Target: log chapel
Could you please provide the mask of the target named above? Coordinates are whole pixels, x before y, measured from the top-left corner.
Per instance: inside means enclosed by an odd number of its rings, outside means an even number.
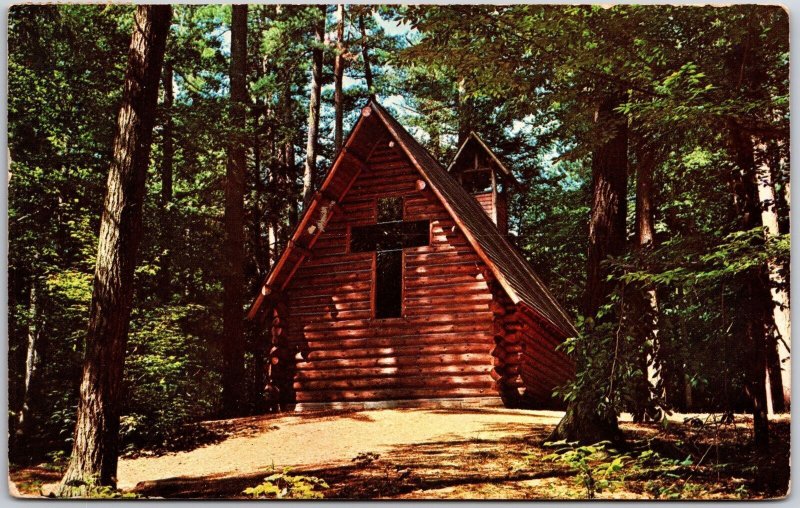
[[[552,390],[574,375],[571,360],[556,347],[575,332],[571,319],[508,238],[507,198],[515,177],[475,133],[470,134],[446,170],[375,100],[369,101],[251,307],[248,317],[262,324],[268,343],[268,394],[282,410],[352,403],[382,404],[495,401],[509,407],[552,407]]]

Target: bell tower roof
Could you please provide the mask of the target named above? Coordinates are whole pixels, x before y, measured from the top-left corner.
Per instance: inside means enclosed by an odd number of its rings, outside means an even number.
[[[466,140],[464,141],[448,167],[447,171],[452,174],[459,173],[469,170],[491,169],[504,179],[508,179],[512,182],[516,182],[514,175],[498,157],[485,143],[476,132],[471,131]]]

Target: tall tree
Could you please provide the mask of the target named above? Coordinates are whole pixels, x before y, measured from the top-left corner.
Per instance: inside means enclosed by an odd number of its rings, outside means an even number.
[[[225,192],[225,239],[224,243],[225,265],[223,284],[223,361],[222,382],[223,412],[229,416],[240,413],[242,398],[245,393],[244,360],[245,345],[243,323],[244,259],[244,202],[246,162],[246,112],[248,97],[246,81],[247,57],[247,17],[248,9],[246,5],[232,5],[230,83],[230,123],[232,132],[229,139]]]
[[[773,366],[780,372],[771,371],[770,380],[775,393],[771,395],[775,409],[779,412],[788,411],[791,400],[791,328],[790,307],[785,268],[776,258],[770,257],[767,262],[767,267],[771,293],[776,336],[774,341],[770,341],[768,348],[777,349],[777,365]],[[764,228],[765,240],[770,241],[780,236],[775,187],[769,162],[768,150],[765,142],[756,136],[752,136],[755,153],[756,170],[755,175],[757,180],[758,196],[761,212],[761,221]]]
[[[41,359],[40,353],[41,347],[41,307],[38,294],[37,281],[32,281],[29,292],[29,310],[27,332],[27,342],[23,383],[23,391],[17,411],[16,425],[10,443],[11,453],[16,453],[20,447],[24,447],[25,441],[28,436],[28,430],[31,426],[31,402],[33,395],[33,387],[37,377],[37,373]]]
[[[361,45],[365,79],[368,95],[373,100],[375,96],[372,71],[369,55],[369,50],[368,37],[364,20],[364,13],[360,12],[358,16],[359,28],[362,39]]]
[[[620,256],[625,252],[626,222],[627,151],[628,145],[627,118],[616,111],[622,100],[617,93],[609,93],[598,105],[595,115],[595,131],[604,138],[592,155],[592,188],[588,238],[587,283],[584,298],[585,334],[577,348],[576,367],[578,372],[586,371],[591,360],[591,341],[602,323],[609,320],[608,316],[598,318],[598,312],[613,288],[614,282],[608,280],[609,271],[605,263],[606,258]],[[580,384],[575,398],[569,402],[566,413],[552,434],[552,439],[592,443],[604,440],[619,441],[621,436],[618,426],[616,412],[604,398],[604,394],[598,394],[595,385],[591,382]]]
[[[766,267],[754,266],[742,273],[743,287],[736,299],[738,311],[734,319],[734,333],[749,355],[747,365],[745,392],[751,400],[753,418],[754,440],[755,446],[764,453],[769,447],[768,405],[766,387],[767,365],[767,341],[769,326],[772,317],[770,305],[771,301],[766,274]],[[761,218],[756,181],[756,171],[752,144],[750,138],[743,131],[741,124],[730,118],[728,124],[730,144],[737,164],[730,176],[730,183],[739,220],[740,231],[747,232],[759,227]]]
[[[319,5],[319,17],[316,18],[313,26],[315,37],[312,53],[312,75],[311,79],[308,120],[308,130],[306,148],[306,157],[304,171],[302,196],[304,209],[309,205],[314,190],[316,171],[316,164],[319,130],[323,59],[323,47],[325,36],[325,25],[327,13],[326,5]]]
[[[632,313],[629,318],[635,333],[646,375],[646,382],[642,383],[644,389],[641,394],[642,400],[637,401],[639,412],[636,416],[640,418],[648,415],[658,419],[654,410],[664,402],[660,360],[658,353],[658,324],[659,312],[656,288],[648,284],[637,284],[633,289],[634,304],[627,310]],[[658,158],[658,150],[655,142],[646,135],[639,134],[635,145],[636,171],[635,235],[633,248],[642,259],[655,249],[655,211],[653,177]]]
[[[80,394],[72,455],[58,491],[63,496],[85,495],[90,483],[115,486],[118,455],[118,440],[123,368],[133,291],[135,261],[142,231],[142,208],[159,84],[167,34],[171,18],[171,7],[167,5],[137,6],[127,65],[122,103],[120,110],[101,223]]]
[[[168,301],[170,294],[171,275],[170,268],[172,253],[173,221],[171,217],[173,193],[173,171],[175,151],[174,144],[174,134],[173,105],[174,101],[173,80],[173,69],[172,62],[168,60],[164,62],[163,79],[163,140],[161,174],[161,228],[163,237],[161,262],[159,269],[159,292],[162,301]]]
[[[345,26],[345,9],[344,4],[337,4],[337,31],[336,54],[334,64],[335,87],[334,96],[335,113],[334,144],[336,154],[341,149],[343,141],[343,121],[344,111],[343,82],[345,62],[344,54],[345,50],[344,42]]]

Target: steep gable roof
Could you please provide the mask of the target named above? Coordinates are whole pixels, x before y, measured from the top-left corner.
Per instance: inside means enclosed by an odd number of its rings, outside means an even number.
[[[469,135],[460,146],[456,154],[447,169],[448,173],[452,173],[454,169],[463,158],[468,156],[476,150],[480,150],[484,152],[495,165],[498,170],[507,177],[516,182],[516,180],[513,174],[505,165],[495,153],[494,151],[490,149],[478,134],[471,130]]]
[[[335,210],[335,203],[342,200],[365,163],[366,157],[361,155],[370,151],[369,147],[359,146],[357,142],[358,134],[366,122],[373,122],[378,119],[390,136],[407,156],[462,230],[472,246],[491,270],[513,303],[522,303],[542,318],[565,337],[576,333],[570,318],[523,257],[500,232],[475,199],[376,101],[370,100],[336,159],[328,176],[306,211],[290,242],[268,277],[248,316],[254,318],[263,302],[273,292],[281,290],[276,285],[284,287],[315,241],[317,236],[305,234],[313,229],[317,235],[331,215],[327,210]],[[343,172],[345,159],[361,166],[354,176],[347,176],[351,183],[339,184],[340,192],[332,192],[335,174]],[[322,216],[319,229],[313,227],[313,218]],[[303,245],[303,236],[308,237]]]

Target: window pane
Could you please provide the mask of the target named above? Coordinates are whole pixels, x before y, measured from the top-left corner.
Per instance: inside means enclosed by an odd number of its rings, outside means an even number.
[[[412,247],[427,246],[429,245],[430,235],[429,233],[430,229],[428,220],[422,220],[420,221],[412,221],[403,223],[404,227],[403,242],[403,248]]]
[[[375,312],[376,318],[389,318],[401,316],[402,294],[402,251],[397,250],[377,253],[375,307]]]
[[[377,222],[380,223],[387,222],[402,221],[403,217],[403,198],[400,196],[381,198],[377,200]]]
[[[491,191],[491,175],[489,171],[468,171],[463,173],[462,174],[462,182],[465,189],[471,193],[479,193]]]
[[[356,226],[351,228],[351,240],[350,251],[354,253],[361,252],[399,250],[403,248],[429,245],[429,221],[424,221],[397,222],[364,226]]]

